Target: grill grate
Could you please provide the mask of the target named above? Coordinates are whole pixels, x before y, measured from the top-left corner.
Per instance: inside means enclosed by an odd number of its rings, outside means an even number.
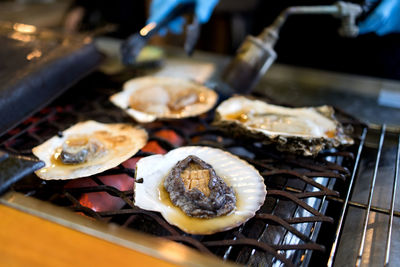
[[[385,137],[387,138],[390,133],[386,132],[386,127],[384,124],[380,130],[378,142],[373,142],[373,146],[377,145],[376,152],[372,177],[369,186],[367,203],[363,203],[350,200],[356,179],[361,177],[359,173],[361,156],[364,148],[368,131],[364,128],[362,135],[352,175],[350,180],[349,189],[344,200],[339,200],[339,202],[343,203],[343,206],[336,231],[334,240],[328,262],[328,266],[333,266],[339,245],[340,238],[343,232],[345,217],[349,212],[350,206],[361,210],[365,210],[365,215],[362,221],[362,227],[360,232],[361,236],[360,240],[356,247],[354,266],[361,266],[365,250],[366,238],[371,212],[375,212],[389,215],[389,218],[387,226],[387,234],[382,247],[385,247],[384,256],[384,262],[378,263],[388,267],[390,261],[393,227],[394,216],[400,217],[400,212],[395,210],[396,196],[400,162],[399,163],[400,151],[400,135],[397,134],[396,158],[394,162],[389,164],[394,167],[394,171],[391,194],[387,189],[390,201],[390,208],[388,209],[377,206],[372,206],[372,203],[376,186],[376,182],[379,171],[383,172],[383,170],[378,167],[382,164],[382,157],[381,157],[384,146]]]
[[[207,254],[212,253],[224,259],[247,265],[308,265],[312,251],[324,251],[329,244],[321,245],[316,242],[322,224],[335,222],[333,218],[325,215],[330,200],[340,200],[334,184],[345,186],[346,179],[351,173],[350,186],[351,190],[366,135],[366,128],[361,134],[355,134],[361,146],[342,152],[328,151],[313,159],[277,152],[271,147],[245,140],[232,139],[210,125],[213,116],[211,112],[205,116],[178,121],[158,122],[146,125],[152,146],[142,149],[134,158],[151,155],[158,151],[168,151],[176,147],[171,141],[157,136],[159,130],[172,130],[182,138],[184,145],[205,145],[220,148],[234,153],[255,166],[264,177],[268,192],[265,203],[255,217],[236,229],[208,236],[195,236],[186,234],[171,226],[157,213],[142,210],[134,206],[133,190],[121,190],[103,182],[102,177],[112,175],[124,175],[133,182],[134,178],[134,169],[121,165],[116,168],[89,178],[90,186],[69,187],[65,181],[42,181],[32,176],[15,185],[13,189],[28,195],[62,206],[66,206],[87,216],[162,237],[185,244]],[[90,119],[106,122],[132,122],[125,113],[113,106],[108,100],[108,96],[117,91],[120,85],[101,79],[103,86],[93,86],[92,81],[98,77],[91,78],[82,82],[57,101],[50,107],[43,110],[11,131],[0,139],[1,148],[14,153],[31,155],[31,148],[79,121]],[[115,197],[122,201],[122,208],[110,210],[95,211],[82,201],[81,197],[97,193]],[[339,220],[338,228],[331,255],[334,255],[347,207],[353,203],[349,199],[350,189],[344,201],[344,208]],[[391,206],[391,219],[396,214]],[[368,211],[373,208],[369,202]]]

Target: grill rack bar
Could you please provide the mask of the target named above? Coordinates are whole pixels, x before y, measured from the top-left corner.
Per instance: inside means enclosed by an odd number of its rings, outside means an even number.
[[[352,174],[346,196],[342,210],[342,212],[339,219],[337,230],[336,230],[334,243],[333,243],[327,266],[331,267],[333,264],[334,257],[336,254],[336,252],[340,235],[343,226],[344,218],[346,214],[348,209],[350,196],[353,190],[354,181],[358,170],[361,157],[362,150],[363,150],[367,133],[367,128],[364,128],[361,136],[359,148],[358,149],[356,158]]]
[[[356,265],[357,267],[361,265],[362,256],[364,248],[367,229],[370,213],[371,211],[372,199],[374,192],[378,170],[379,165],[385,136],[386,128],[386,127],[385,123],[382,127],[379,142],[378,150],[376,158],[375,166],[369,193],[368,202],[367,213],[364,220],[364,224],[363,229],[361,242],[360,244],[358,256],[356,261]]]
[[[264,228],[259,235],[257,239],[258,242],[261,242],[262,234],[266,231],[269,226],[268,224],[265,224]],[[251,253],[249,254],[249,258],[255,254],[256,253],[256,249],[252,249]],[[294,215],[296,211],[295,209],[291,215],[291,217],[294,217]],[[288,180],[287,180],[284,187],[286,187],[288,182]],[[250,160],[249,162],[255,163],[255,162]],[[281,199],[277,199],[277,202],[281,201],[279,200]],[[273,212],[272,214],[274,214],[275,210],[275,208]],[[289,230],[286,230],[286,234],[288,231]]]
[[[396,158],[395,172],[393,185],[391,202],[390,211],[390,215],[388,227],[388,235],[387,242],[385,250],[385,263],[384,265],[385,267],[389,265],[390,251],[391,242],[393,225],[394,209],[395,202],[396,198],[397,185],[399,173],[400,159],[400,136],[399,134],[398,143]]]
[[[375,206],[371,206],[371,211],[377,212],[383,214],[390,215],[391,213],[391,209],[387,209]],[[350,206],[359,208],[363,209],[367,209],[368,207],[367,205],[359,202],[349,200],[347,205]],[[340,203],[345,203],[345,200],[342,199],[334,196],[327,196],[327,199],[333,201]],[[286,187],[287,191],[294,192],[301,192],[301,191],[294,188]],[[400,217],[400,211],[394,210],[393,213],[395,217]]]
[[[321,222],[315,222],[314,226],[313,226],[315,230],[312,232],[311,236],[311,240],[314,242],[316,242],[317,237],[318,239],[318,234],[322,224]],[[324,214],[326,210],[328,205],[327,201],[326,203],[327,199],[331,196],[324,195],[320,205],[319,212]],[[312,253],[313,252],[309,253],[303,261],[301,265],[302,266],[307,266],[311,258],[312,254]],[[333,187],[333,184],[330,180],[331,186],[328,185],[328,189],[330,187]]]

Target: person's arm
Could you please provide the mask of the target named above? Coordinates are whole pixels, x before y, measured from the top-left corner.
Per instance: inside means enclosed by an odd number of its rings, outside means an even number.
[[[378,35],[383,35],[391,33],[400,33],[400,0],[383,0],[369,16],[363,21],[359,22],[359,33],[362,34],[371,33],[375,33]]]
[[[176,6],[182,3],[195,3],[195,13],[200,23],[205,23],[209,20],[211,15],[214,8],[218,2],[218,0],[153,0],[150,7],[150,13],[149,17],[147,21],[149,23],[153,22],[158,23],[164,19]],[[179,17],[174,20],[168,24],[167,29],[161,29],[160,34],[164,35],[168,30],[176,34],[181,34],[183,30],[183,25],[185,21],[183,17]]]

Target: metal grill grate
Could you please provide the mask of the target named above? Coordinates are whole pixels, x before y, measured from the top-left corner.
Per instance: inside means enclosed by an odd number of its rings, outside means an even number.
[[[341,215],[335,214],[338,224],[329,264],[332,264],[345,217],[349,205],[357,206],[357,203],[350,201],[350,195],[365,142],[367,130],[355,134],[360,145],[347,151],[327,151],[313,159],[277,152],[273,148],[246,140],[235,140],[214,128],[210,124],[213,116],[212,112],[205,116],[179,121],[158,122],[145,126],[150,134],[150,142],[160,151],[168,151],[176,147],[173,143],[156,135],[159,130],[172,130],[182,138],[184,145],[205,145],[220,148],[236,154],[255,166],[264,177],[268,192],[265,203],[255,217],[242,226],[232,230],[208,236],[198,236],[188,235],[171,226],[157,213],[142,210],[134,206],[133,190],[121,190],[103,182],[102,177],[109,175],[127,175],[128,179],[134,180],[134,169],[121,165],[116,168],[90,178],[90,186],[68,187],[67,182],[53,181],[42,181],[33,176],[15,185],[13,189],[57,205],[69,207],[76,211],[95,218],[183,243],[202,252],[215,254],[223,259],[249,265],[308,265],[313,251],[325,251],[325,247],[330,248],[333,238],[321,245],[317,241],[321,227],[335,221],[332,217],[326,216],[329,201],[343,203],[344,208]],[[89,81],[82,82],[50,107],[43,110],[1,138],[1,147],[9,151],[20,154],[31,154],[31,148],[79,121],[93,119],[103,122],[133,122],[124,113],[113,106],[108,100],[109,96],[121,87],[106,80],[102,86],[93,86],[91,77]],[[97,192],[116,197],[123,201],[123,207],[113,210],[95,211],[81,201],[83,196]],[[143,149],[134,158],[154,154],[154,146],[152,150]],[[345,200],[340,200],[336,187],[341,188],[346,196]],[[391,211],[391,222],[396,213],[392,204]],[[374,210],[370,201],[366,211]],[[346,177],[351,176],[348,191]],[[371,198],[374,192],[371,186]],[[390,223],[389,232],[393,228]]]
[[[328,262],[328,266],[333,266],[340,242],[340,238],[343,233],[345,219],[350,207],[354,207],[361,210],[365,210],[364,218],[361,222],[362,226],[360,230],[360,234],[361,238],[357,239],[354,249],[354,259],[353,264],[360,267],[364,259],[372,265],[376,264],[388,266],[390,261],[393,229],[394,216],[400,217],[400,212],[395,210],[396,196],[399,170],[400,142],[400,135],[392,136],[391,138],[397,142],[394,162],[388,162],[394,169],[393,179],[386,175],[387,180],[391,182],[392,188],[387,187],[387,198],[390,202],[390,208],[384,208],[380,206],[372,206],[373,199],[376,186],[377,177],[380,171],[383,172],[382,168],[379,168],[382,163],[382,153],[384,146],[385,137],[388,138],[392,134],[386,132],[386,126],[383,125],[379,134],[379,138],[377,142],[373,141],[372,146],[378,145],[374,150],[375,154],[375,158],[372,176],[369,183],[368,197],[366,203],[351,201],[351,197],[354,187],[356,179],[360,179],[360,163],[363,158],[362,155],[368,132],[365,128],[363,132],[360,145],[358,149],[356,161],[350,181],[349,189],[344,200],[339,200],[343,205],[336,232],[335,237],[330,254]],[[379,253],[375,252],[375,256],[378,258],[378,262],[369,259],[365,259],[365,246],[366,242],[372,243],[366,240],[368,226],[371,212],[375,212],[388,215],[387,233],[381,244],[384,249],[383,257],[379,257]]]

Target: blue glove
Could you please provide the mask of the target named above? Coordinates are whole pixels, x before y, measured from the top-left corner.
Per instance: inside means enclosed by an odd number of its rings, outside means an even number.
[[[359,33],[362,34],[374,32],[378,35],[384,35],[390,33],[400,32],[400,0],[383,0],[369,16],[363,21],[359,23]]]
[[[153,0],[150,7],[150,15],[147,21],[147,23],[153,22],[158,23],[162,20],[178,5],[182,3],[195,3],[195,13],[200,23],[205,23],[209,20],[211,15],[214,8],[218,2],[218,0]],[[182,17],[178,17],[169,23],[167,27],[172,33],[179,34],[183,33],[183,26],[186,20]],[[167,29],[162,29],[158,32],[162,35],[166,35]]]

